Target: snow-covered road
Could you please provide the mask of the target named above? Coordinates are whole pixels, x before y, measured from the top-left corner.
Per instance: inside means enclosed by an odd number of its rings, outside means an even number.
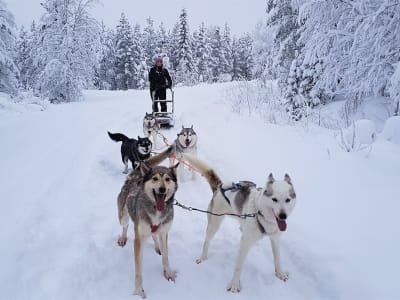
[[[175,209],[175,217],[169,240],[171,266],[179,272],[176,283],[167,282],[162,275],[161,258],[154,252],[151,240],[145,244],[144,263],[144,287],[149,299],[394,299],[400,296],[397,271],[400,267],[400,220],[399,215],[400,147],[378,138],[368,156],[364,152],[346,153],[338,146],[332,131],[311,127],[306,131],[302,128],[265,124],[259,118],[232,114],[229,106],[222,101],[222,91],[231,84],[176,88],[176,126],[162,133],[172,142],[182,125],[193,126],[199,137],[199,157],[214,167],[225,181],[251,180],[263,186],[270,171],[278,178],[287,172],[291,175],[298,197],[297,206],[288,221],[288,230],[282,237],[282,260],[284,268],[291,274],[286,284],[275,277],[269,240],[264,239],[252,249],[246,261],[242,277],[242,292],[238,295],[229,294],[226,289],[232,275],[238,250],[240,232],[237,220],[227,219],[211,244],[209,260],[200,265],[194,263],[200,253],[206,227],[207,215]],[[115,244],[120,231],[116,209],[116,198],[125,178],[119,152],[120,145],[108,139],[107,131],[122,132],[131,137],[142,135],[142,119],[146,111],[151,112],[148,91],[108,92],[87,90],[85,102],[50,106],[46,111],[2,114],[0,121],[0,225],[0,299],[133,299],[134,279],[132,229],[127,247],[121,249]],[[177,199],[184,204],[205,209],[211,196],[210,188],[199,175],[195,181],[180,182]]]

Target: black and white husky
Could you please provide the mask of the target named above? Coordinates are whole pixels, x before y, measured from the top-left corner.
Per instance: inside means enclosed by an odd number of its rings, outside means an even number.
[[[157,143],[157,135],[160,129],[160,125],[157,121],[154,115],[150,113],[150,114],[146,112],[146,113],[143,120],[143,128],[144,136],[150,138],[151,136],[154,145],[158,144]]]
[[[197,155],[197,140],[198,142],[197,134],[192,125],[191,127],[184,127],[183,125],[181,131],[177,135],[177,139],[173,142],[174,150],[173,154],[170,158],[170,166],[174,165],[175,159],[181,160],[182,154],[186,153],[196,157]],[[181,180],[184,178],[183,173],[183,164],[180,164],[180,166],[178,169],[178,176]],[[195,179],[195,172],[192,172],[192,179]]]
[[[144,160],[150,157],[152,148],[152,143],[147,137],[143,138],[138,136],[138,140],[129,138],[123,134],[119,133],[112,133],[108,132],[109,137],[114,141],[118,142],[122,142],[121,149],[121,155],[122,161],[125,166],[125,170],[122,172],[126,174],[128,173],[128,161],[131,161],[133,170],[139,165],[139,162]]]
[[[261,188],[257,188],[255,184],[248,182],[241,182],[237,184],[229,183],[222,183],[219,177],[212,168],[194,157],[184,154],[183,158],[188,161],[201,172],[208,182],[213,192],[213,196],[208,208],[209,211],[218,214],[228,213],[241,215],[246,214],[254,214],[256,217],[249,217],[245,219],[240,218],[241,235],[240,248],[235,270],[228,291],[234,292],[240,292],[240,277],[245,259],[251,247],[259,240],[265,236],[270,238],[274,260],[275,270],[275,276],[284,281],[288,280],[289,276],[287,272],[283,271],[280,261],[280,247],[279,240],[280,234],[286,230],[287,226],[286,221],[295,206],[296,200],[296,194],[290,177],[286,174],[283,180],[275,180],[272,174],[269,175],[265,186]],[[211,240],[219,228],[224,217],[209,215],[206,235],[201,256],[196,262],[199,263],[207,259],[209,245]]]

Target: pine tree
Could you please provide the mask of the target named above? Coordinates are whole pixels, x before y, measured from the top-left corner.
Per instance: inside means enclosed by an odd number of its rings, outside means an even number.
[[[179,23],[175,23],[171,32],[169,35],[169,39],[170,59],[170,64],[172,73],[175,73],[178,67],[180,54],[179,41],[180,36],[179,33]]]
[[[204,23],[201,23],[199,30],[194,38],[194,52],[196,59],[196,63],[199,76],[199,82],[206,82],[211,81],[212,77],[212,73],[211,66],[212,62],[211,55],[211,47],[208,35]]]
[[[28,89],[28,80],[27,76],[30,67],[32,63],[30,56],[30,43],[28,33],[22,25],[18,39],[16,43],[16,48],[15,50],[16,54],[16,58],[15,62],[19,70],[19,85],[24,89]]]
[[[100,37],[101,45],[100,57],[98,73],[99,73],[99,83],[98,88],[103,90],[104,89],[108,89],[115,90],[116,86],[115,63],[116,52],[115,49],[115,34],[113,30],[106,28],[104,24],[102,24],[102,28]]]
[[[146,26],[144,27],[143,38],[143,44],[144,52],[146,59],[146,61],[149,68],[153,65],[155,57],[159,54],[157,47],[158,43],[157,35],[154,28],[154,19],[153,21],[150,17],[146,19]]]
[[[140,29],[140,27],[137,23],[134,28],[133,37],[132,53],[134,69],[134,79],[133,77],[134,84],[134,88],[142,89],[146,87],[147,83],[148,70],[149,70],[146,60],[145,50],[142,44],[142,35]]]
[[[133,53],[133,35],[131,26],[126,18],[124,13],[122,13],[116,32],[115,44],[116,52],[115,65],[116,85],[117,89],[126,90],[134,87],[135,66],[134,62]]]
[[[250,35],[248,34],[242,37],[233,40],[233,50],[232,54],[233,60],[233,69],[232,74],[233,80],[251,80],[253,77],[253,72],[254,66],[252,44],[253,46],[253,41]]]
[[[221,61],[223,60],[221,56],[222,54],[222,41],[219,27],[213,27],[209,32],[209,34],[211,42],[211,53],[212,61],[211,65],[212,71],[212,81],[215,82],[219,81],[220,76],[223,73]]]
[[[223,75],[224,73],[224,81],[230,81],[232,78],[233,68],[232,47],[232,43],[230,35],[230,29],[227,23],[226,23],[224,27],[224,30],[221,41],[221,53],[220,57],[221,71]]]
[[[17,66],[14,61],[14,58],[12,52],[16,39],[14,18],[12,14],[7,10],[4,2],[0,0],[0,92],[4,92],[10,94],[17,94],[17,82],[18,70]]]
[[[191,43],[189,29],[187,19],[187,14],[185,9],[183,9],[179,18],[179,29],[178,52],[177,61],[178,59],[178,64],[176,72],[176,78],[177,82],[181,82],[188,85],[194,84],[197,80],[198,75],[196,67],[192,53]]]

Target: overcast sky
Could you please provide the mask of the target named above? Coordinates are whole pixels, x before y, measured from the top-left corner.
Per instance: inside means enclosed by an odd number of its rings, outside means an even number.
[[[105,24],[111,27],[115,27],[119,19],[121,12],[125,12],[131,24],[138,23],[142,25],[149,16],[154,20],[157,27],[162,21],[167,29],[171,29],[173,24],[178,21],[179,14],[182,8],[186,8],[188,13],[189,23],[191,32],[199,26],[202,21],[207,25],[214,25],[223,26],[226,21],[229,25],[233,34],[241,34],[245,32],[252,32],[257,22],[263,18],[265,14],[265,0],[161,0],[101,0],[99,4],[94,7],[91,14],[98,20],[104,20]],[[39,3],[45,0],[3,0],[14,15],[18,26],[22,25],[29,27],[33,19],[38,20],[44,11]]]

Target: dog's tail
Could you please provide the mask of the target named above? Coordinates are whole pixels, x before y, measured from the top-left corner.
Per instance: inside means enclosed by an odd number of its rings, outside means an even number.
[[[119,133],[112,133],[108,132],[109,137],[114,141],[117,142],[123,142],[127,140],[129,140],[129,138],[123,134]]]
[[[215,192],[219,187],[222,183],[221,179],[220,178],[217,174],[214,169],[213,169],[205,163],[195,157],[188,154],[182,153],[183,159],[186,160],[205,177],[210,186],[212,191]]]

